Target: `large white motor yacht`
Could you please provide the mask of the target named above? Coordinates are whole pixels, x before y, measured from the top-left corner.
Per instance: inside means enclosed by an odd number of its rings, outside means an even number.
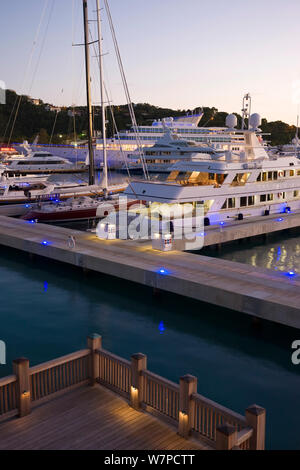
[[[150,203],[173,204],[193,203],[196,208],[197,203],[204,205],[205,225],[217,223],[236,218],[240,219],[274,213],[288,212],[300,209],[300,160],[294,156],[284,156],[268,155],[259,135],[260,115],[252,114],[250,120],[248,130],[235,130],[238,134],[244,136],[239,145],[228,143],[228,150],[216,155],[211,155],[209,159],[177,162],[173,166],[166,182],[141,181],[132,181],[124,193],[129,197],[141,199]]]

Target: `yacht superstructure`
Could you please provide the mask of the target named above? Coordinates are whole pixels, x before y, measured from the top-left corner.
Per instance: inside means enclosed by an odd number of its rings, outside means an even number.
[[[164,118],[160,120],[153,121],[152,125],[146,126],[138,126],[137,131],[140,143],[145,150],[149,147],[152,147],[158,140],[162,138],[167,129],[175,133],[182,139],[194,142],[198,144],[212,145],[216,146],[225,139],[230,140],[230,137],[219,134],[227,128],[213,127],[200,127],[198,126],[204,113],[200,113],[177,117]],[[110,166],[118,167],[122,167],[128,156],[138,149],[136,133],[132,127],[132,129],[121,131],[112,138],[106,139],[107,158]],[[88,151],[86,146],[68,146],[62,145],[58,146],[36,145],[32,147],[35,150],[43,150],[51,152],[55,152],[55,154],[74,161],[85,160]],[[96,144],[94,148],[94,152],[95,160],[98,164],[103,161],[103,139],[96,139]]]

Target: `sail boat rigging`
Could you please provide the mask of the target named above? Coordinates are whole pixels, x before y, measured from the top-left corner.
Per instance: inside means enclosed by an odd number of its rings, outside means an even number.
[[[97,21],[98,39],[99,62],[100,82],[101,109],[102,111],[102,128],[103,150],[103,173],[104,193],[106,197],[108,190],[108,182],[107,159],[106,131],[106,114],[104,92],[104,85],[103,62],[102,37],[101,26],[101,18],[100,1],[96,0]]]
[[[93,117],[92,113],[91,92],[90,64],[89,38],[88,19],[88,11],[87,0],[83,0],[83,8],[84,30],[84,35],[85,57],[86,85],[87,104],[88,122],[88,136],[89,166],[89,185],[93,185],[95,180],[94,171],[94,155],[92,138],[93,134]]]

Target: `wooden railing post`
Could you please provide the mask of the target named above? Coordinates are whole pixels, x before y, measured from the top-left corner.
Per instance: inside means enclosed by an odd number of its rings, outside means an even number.
[[[13,361],[13,369],[17,379],[16,384],[17,405],[19,412],[19,418],[30,414],[31,408],[31,392],[30,387],[29,364],[29,360],[26,358],[20,358]]]
[[[237,431],[236,427],[228,424],[225,424],[216,428],[216,449],[219,450],[230,450],[234,448],[236,444],[237,438]]]
[[[136,353],[131,356],[131,373],[132,377],[130,391],[130,405],[136,409],[140,409],[143,399],[144,395],[143,384],[144,383],[143,378],[141,372],[147,369],[147,356],[141,353]]]
[[[246,413],[245,414],[248,425],[253,428],[253,433],[250,439],[250,450],[265,450],[265,434],[266,414],[266,410],[259,406],[254,404],[246,409]]]
[[[192,394],[197,393],[197,378],[193,376],[188,374],[180,378],[179,403],[179,418],[178,431],[179,435],[184,437],[188,437],[191,431],[194,421],[195,405],[192,399]]]
[[[88,336],[87,341],[87,346],[91,351],[90,357],[89,360],[89,384],[90,386],[94,386],[96,382],[99,377],[99,356],[96,351],[102,348],[102,338],[100,335],[96,334],[92,334]]]

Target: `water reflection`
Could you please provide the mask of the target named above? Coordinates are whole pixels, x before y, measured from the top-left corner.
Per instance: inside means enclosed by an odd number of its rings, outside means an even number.
[[[272,239],[266,244],[259,242],[247,242],[247,244],[233,245],[228,247],[224,247],[218,256],[230,260],[249,264],[255,267],[259,267],[286,272],[293,271],[296,273],[300,273],[300,236],[289,236],[285,234],[283,235],[273,235]],[[214,257],[216,254],[206,249],[203,253]]]

